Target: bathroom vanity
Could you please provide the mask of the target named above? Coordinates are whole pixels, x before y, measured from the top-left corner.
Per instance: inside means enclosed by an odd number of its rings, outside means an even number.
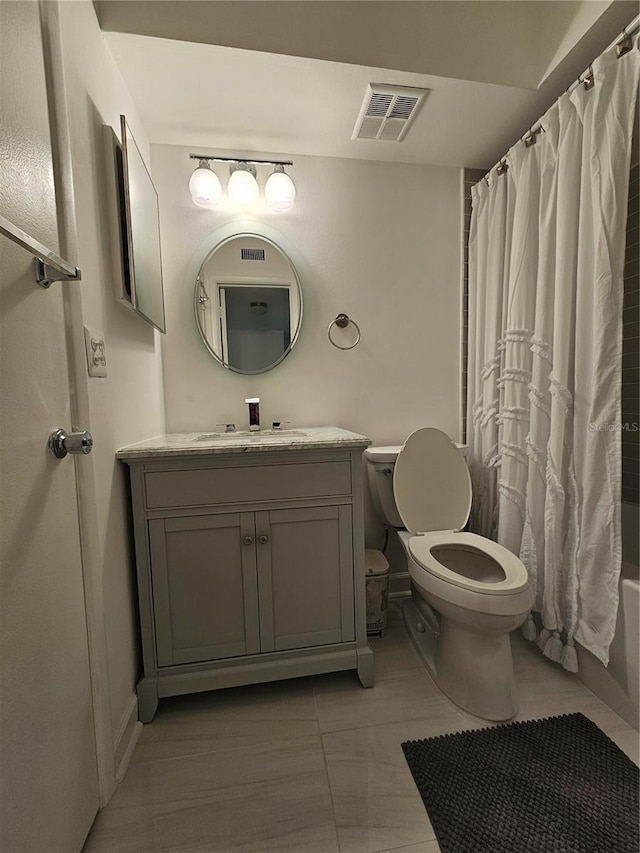
[[[275,431],[166,435],[120,449],[117,455],[130,469],[144,672],[137,688],[140,720],[151,721],[161,697],[346,669],[356,669],[363,687],[373,684],[373,655],[367,644],[365,611],[362,452],[370,443],[368,437],[330,427]]]

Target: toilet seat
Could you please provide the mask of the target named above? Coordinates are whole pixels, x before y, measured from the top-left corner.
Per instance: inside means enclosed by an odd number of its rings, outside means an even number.
[[[527,570],[517,556],[497,543],[472,533],[447,531],[429,533],[411,537],[408,543],[410,554],[423,570],[442,580],[468,590],[489,595],[501,595],[517,593],[527,588],[529,583]],[[471,561],[474,553],[487,557],[494,561],[504,574],[504,580],[477,580],[449,569],[431,551],[438,548],[469,552]]]
[[[411,536],[408,543],[409,551],[415,562],[421,569],[445,582],[470,591],[487,595],[502,595],[515,594],[529,588],[528,572],[518,557],[496,542],[472,533],[460,532],[468,520],[472,496],[471,478],[465,462],[454,442],[443,432],[435,428],[422,428],[410,435],[399,454],[395,465],[393,486],[395,499],[400,516]],[[454,568],[447,567],[449,561]],[[455,569],[456,562],[461,571]]]

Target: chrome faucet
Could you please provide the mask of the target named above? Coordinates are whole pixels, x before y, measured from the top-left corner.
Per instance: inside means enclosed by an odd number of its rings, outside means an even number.
[[[236,427],[235,423],[231,422],[227,423],[220,423],[215,425],[220,426],[224,426],[225,428],[225,433],[232,433],[236,431]]]
[[[247,403],[249,407],[249,431],[260,431],[260,417],[259,410],[260,398],[255,397],[245,399],[245,403]]]

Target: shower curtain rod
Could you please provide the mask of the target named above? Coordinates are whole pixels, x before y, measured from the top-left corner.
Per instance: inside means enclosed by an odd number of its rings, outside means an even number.
[[[602,55],[613,48],[619,46],[621,47],[618,58],[624,55],[632,49],[631,39],[640,31],[640,15],[637,15],[609,45],[598,55]],[[592,64],[564,91],[569,93],[583,82],[590,89],[593,85]],[[535,143],[536,135],[544,131],[540,119],[531,126],[526,134],[520,137],[528,148]],[[509,167],[505,160],[511,148],[510,148],[485,175],[483,179],[487,180],[490,172],[497,166],[497,175],[505,174]],[[626,41],[630,44],[625,45]]]

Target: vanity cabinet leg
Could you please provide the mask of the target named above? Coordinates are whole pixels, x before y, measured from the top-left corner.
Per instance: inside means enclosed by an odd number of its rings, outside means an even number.
[[[143,677],[138,683],[136,689],[138,701],[138,718],[143,723],[147,723],[152,721],[155,715],[158,705],[158,698],[157,683],[155,678],[147,678]]]
[[[357,650],[357,674],[362,686],[366,688],[374,686],[374,653],[368,645],[365,647]]]

